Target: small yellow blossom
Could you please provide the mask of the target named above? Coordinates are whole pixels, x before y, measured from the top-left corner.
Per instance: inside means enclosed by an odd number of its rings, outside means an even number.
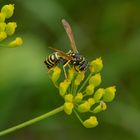
[[[5,31],[7,34],[8,35],[13,35],[17,26],[16,22],[9,22],[6,26]]]
[[[89,84],[92,84],[96,87],[100,85],[101,83],[101,76],[99,72],[98,74],[96,74],[89,79]]]
[[[90,107],[95,104],[95,102],[94,98],[89,98],[88,101],[90,105]]]
[[[63,81],[65,82],[61,82],[59,86],[59,92],[61,96],[64,96],[70,84],[70,81],[66,80]]]
[[[105,89],[105,92],[103,96],[103,101],[108,102],[110,102],[114,99],[116,90],[115,86],[111,86],[113,87],[109,87]]]
[[[80,84],[83,80],[85,76],[85,72],[84,71],[82,72],[78,72],[77,76],[76,76],[74,84],[77,86],[80,85]]]
[[[94,113],[98,113],[107,109],[107,107],[106,103],[102,102],[99,104],[99,105],[94,108],[92,112]]]
[[[78,111],[82,113],[87,112],[89,111],[91,106],[90,102],[86,101],[85,102],[79,105],[78,107]]]
[[[19,46],[23,44],[23,42],[22,38],[18,37],[16,39],[8,44],[9,47],[13,48]]]
[[[68,71],[68,80],[72,81],[73,80],[75,71],[74,68],[70,68]]]
[[[0,41],[5,40],[3,39],[7,38],[7,34],[4,32],[0,32]]]
[[[55,68],[54,66],[52,77],[51,78],[54,83],[56,83],[59,78],[61,73],[61,69],[57,66]]]
[[[74,99],[76,101],[74,102],[78,102],[82,101],[83,97],[83,94],[80,92],[79,94],[78,92]]]
[[[2,13],[4,13],[6,18],[9,18],[13,15],[14,11],[14,4],[10,4],[8,5],[4,5],[1,10]]]
[[[102,95],[106,92],[105,91],[103,88],[99,88],[99,90],[98,88],[93,97],[95,101],[96,102],[100,101],[100,99],[104,96]]]
[[[101,57],[100,58],[96,58],[98,59],[92,61],[90,64],[90,71],[93,73],[97,73],[101,71],[103,67],[103,65]]]
[[[71,114],[74,107],[73,103],[69,102],[65,102],[64,105],[64,110],[66,114],[70,115]]]
[[[97,118],[95,116],[91,116],[91,117],[83,122],[83,125],[87,128],[92,128],[97,126],[98,124]]]
[[[4,22],[0,22],[0,32],[4,32],[5,31],[6,23]]]
[[[65,95],[64,100],[65,98],[65,102],[73,102],[73,95],[72,94],[69,94]]]
[[[5,20],[5,14],[1,12],[0,13],[0,22],[4,22]]]
[[[101,103],[101,107],[103,111],[107,109],[107,106],[105,102],[101,101],[100,105]]]
[[[94,85],[90,84],[86,87],[86,95],[92,95],[94,92]]]

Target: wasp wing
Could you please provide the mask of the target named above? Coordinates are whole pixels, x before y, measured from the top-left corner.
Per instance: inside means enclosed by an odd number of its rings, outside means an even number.
[[[65,53],[65,52],[62,51],[51,47],[49,47],[49,49],[54,50],[54,51],[59,53],[59,57],[60,56],[65,59],[68,60],[72,60],[73,58]]]
[[[78,52],[76,46],[74,39],[74,38],[71,27],[70,26],[68,22],[64,19],[62,19],[62,23],[68,36],[69,37],[72,49],[75,53]]]

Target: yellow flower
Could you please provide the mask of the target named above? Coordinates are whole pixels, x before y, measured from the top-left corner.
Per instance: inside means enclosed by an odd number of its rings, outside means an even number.
[[[82,113],[87,112],[89,111],[91,106],[90,102],[86,101],[85,102],[79,105],[78,107],[78,111]]]
[[[65,102],[73,102],[73,95],[72,94],[69,94],[65,95],[64,100],[65,98]]]
[[[97,73],[101,71],[103,67],[103,65],[101,57],[100,58],[96,58],[98,59],[92,61],[90,64],[90,71],[93,73]]]
[[[18,37],[16,39],[8,44],[9,47],[13,48],[19,46],[23,44],[23,42],[22,38]]]
[[[7,38],[7,34],[4,32],[0,32],[0,41],[5,40],[3,39]]]
[[[90,84],[86,87],[86,95],[92,95],[94,92],[94,85]]]
[[[5,31],[6,23],[2,22],[0,22],[0,32],[4,32]]]
[[[59,79],[61,73],[61,69],[57,66],[55,67],[54,67],[52,76],[51,77],[51,78],[54,83],[57,82],[58,78]]]
[[[97,118],[95,116],[91,116],[91,117],[83,122],[83,125],[87,128],[92,128],[97,126],[98,124]]]
[[[71,114],[74,107],[73,103],[69,102],[65,102],[64,105],[64,110],[66,114],[70,115]]]
[[[99,105],[94,108],[92,112],[94,113],[98,113],[107,109],[107,106],[105,102],[101,102]]]
[[[14,4],[10,4],[8,5],[4,5],[1,10],[2,13],[4,13],[6,18],[9,18],[13,15],[14,11]]]
[[[73,80],[75,71],[74,68],[70,68],[68,71],[68,80],[72,81]]]
[[[59,92],[61,96],[64,96],[70,84],[70,81],[66,80],[63,81],[65,82],[61,82],[59,86]]]
[[[80,85],[80,84],[83,80],[85,76],[85,72],[84,71],[82,72],[78,72],[78,73],[75,79],[74,83],[76,86]]]
[[[114,98],[115,97],[116,87],[114,86],[110,87],[109,87],[105,89],[105,92],[103,96],[103,101],[107,102],[111,102]]]
[[[8,36],[9,35],[13,35],[17,26],[16,22],[9,22],[6,26],[5,30]]]
[[[1,12],[0,13],[0,22],[4,22],[5,20],[5,14]]]
[[[90,105],[90,107],[95,104],[95,102],[94,98],[89,98],[88,101]]]
[[[83,94],[81,93],[77,93],[77,95],[76,95],[74,100],[76,101],[74,102],[78,102],[82,101],[83,97]]]
[[[92,84],[96,87],[100,85],[101,81],[101,76],[99,72],[98,74],[96,74],[89,79],[89,84]]]
[[[96,102],[100,101],[100,99],[104,96],[102,95],[106,92],[105,91],[103,88],[99,88],[99,90],[98,88],[93,97],[95,101]]]

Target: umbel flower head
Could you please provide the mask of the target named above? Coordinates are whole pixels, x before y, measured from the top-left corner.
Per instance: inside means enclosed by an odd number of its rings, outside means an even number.
[[[17,27],[17,23],[15,22],[6,22],[6,19],[8,19],[13,16],[14,12],[14,4],[8,4],[10,5],[5,5],[1,8],[0,13],[0,41],[3,41],[10,36],[14,35],[15,31]],[[0,47],[11,47],[11,48],[19,46],[23,44],[22,38],[20,37],[16,37],[16,39],[12,41],[7,44],[1,44],[0,42]]]
[[[102,59],[101,58],[97,58],[97,59],[90,62],[89,68],[89,72],[90,72],[88,76],[85,76],[85,71],[81,72],[76,72],[74,68],[70,67],[68,70],[68,78],[66,78],[59,82],[59,78],[61,74],[61,69],[57,66],[54,68],[52,74],[51,73],[51,78],[55,86],[58,88],[60,96],[64,99],[64,110],[66,114],[71,115],[73,111],[74,112],[82,124],[87,128],[91,128],[95,127],[99,124],[98,123],[96,115],[98,113],[106,110],[107,108],[107,103],[112,101],[114,99],[116,90],[115,86],[111,86],[106,88],[98,88],[102,82],[101,73],[100,73],[103,67]],[[87,118],[83,120],[81,116],[86,113],[91,113],[91,115]]]

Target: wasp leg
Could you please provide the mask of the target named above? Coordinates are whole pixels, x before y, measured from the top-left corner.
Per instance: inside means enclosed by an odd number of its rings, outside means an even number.
[[[48,69],[47,73],[48,72],[49,75],[51,73],[49,72],[53,69]]]
[[[65,68],[68,64],[69,66],[70,61],[71,60],[67,61],[63,66],[63,68],[64,74],[66,79],[68,79]]]

